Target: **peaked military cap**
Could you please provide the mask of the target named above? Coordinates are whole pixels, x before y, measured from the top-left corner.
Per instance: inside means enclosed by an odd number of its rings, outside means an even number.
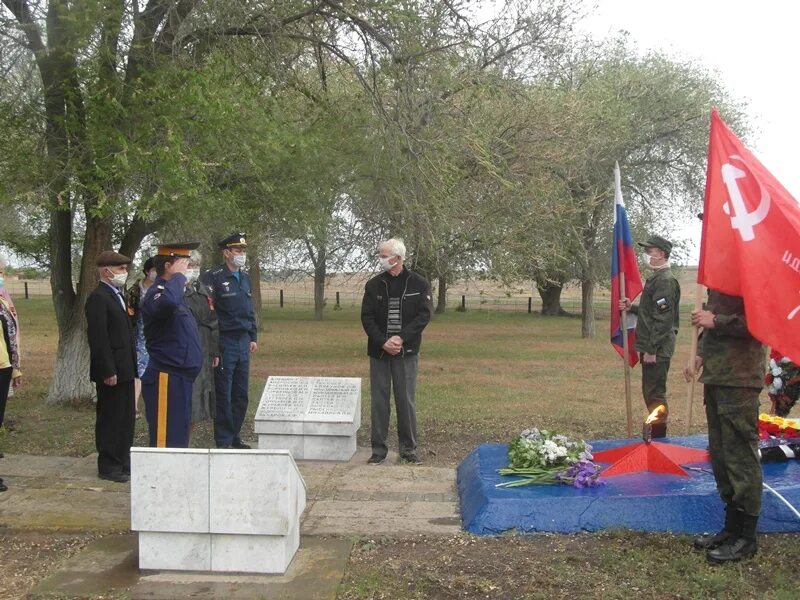
[[[126,265],[132,263],[131,259],[126,256],[111,250],[105,250],[99,254],[96,260],[96,266],[101,267]]]
[[[190,258],[190,251],[198,248],[200,244],[199,242],[177,242],[175,243],[171,243],[159,244],[158,247],[157,255],[162,256],[180,258]]]
[[[673,246],[671,242],[660,236],[656,235],[650,235],[644,243],[639,242],[638,245],[645,248],[653,247],[658,248],[665,252],[666,254],[670,254]]]
[[[225,238],[219,241],[218,246],[222,249],[234,247],[247,247],[246,237],[245,233],[239,232],[234,232]]]

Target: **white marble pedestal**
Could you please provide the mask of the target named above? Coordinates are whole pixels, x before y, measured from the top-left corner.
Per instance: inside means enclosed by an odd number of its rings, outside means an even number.
[[[319,377],[294,377],[270,376],[267,382],[255,418],[255,431],[259,437],[259,449],[288,449],[295,459],[316,460],[349,461],[356,451],[357,432],[361,423],[361,378]]]
[[[139,532],[139,565],[141,569],[237,572],[258,573],[285,573],[299,545],[299,518],[305,507],[306,493],[304,481],[290,453],[286,450],[223,450],[156,448],[131,448],[131,529]]]

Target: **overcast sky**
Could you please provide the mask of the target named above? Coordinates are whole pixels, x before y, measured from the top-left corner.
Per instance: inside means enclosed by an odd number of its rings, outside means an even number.
[[[649,0],[597,0],[597,9],[582,25],[597,37],[613,36],[620,30],[628,31],[632,40],[642,49],[659,49],[677,57],[693,59],[710,69],[717,71],[725,85],[736,97],[747,101],[750,120],[755,134],[747,143],[759,159],[796,199],[800,198],[800,167],[798,163],[800,136],[800,119],[798,115],[798,69],[797,60],[800,56],[800,4],[787,0],[761,0],[757,2],[737,0],[671,0],[664,2]],[[699,250],[700,226],[693,223],[686,226],[686,234],[695,241],[694,263]]]

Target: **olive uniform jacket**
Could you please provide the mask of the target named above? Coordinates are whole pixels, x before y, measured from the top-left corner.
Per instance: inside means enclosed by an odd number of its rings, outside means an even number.
[[[703,358],[703,373],[700,380],[705,384],[712,385],[760,389],[763,385],[765,368],[765,354],[762,344],[750,334],[747,325],[743,298],[725,294],[709,288],[706,309],[714,314],[714,328],[704,330],[701,335],[698,348],[698,355]]]
[[[669,358],[674,354],[676,336],[679,324],[680,285],[673,275],[670,268],[666,267],[656,270],[646,281],[643,289],[638,307],[633,312],[637,314],[636,337],[635,348],[637,352],[652,354],[662,358]]]

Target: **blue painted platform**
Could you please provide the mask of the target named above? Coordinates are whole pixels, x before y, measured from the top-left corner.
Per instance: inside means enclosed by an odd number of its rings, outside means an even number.
[[[720,530],[723,523],[723,505],[717,493],[709,463],[686,464],[704,471],[689,470],[690,477],[649,473],[628,474],[606,478],[603,487],[578,489],[565,485],[496,488],[496,484],[511,479],[498,475],[497,470],[507,465],[507,446],[503,444],[486,444],[480,446],[464,459],[456,471],[463,528],[472,533],[482,535],[495,535],[511,530],[525,533],[542,532],[570,533],[618,528],[679,533],[699,533]],[[800,511],[800,459],[783,462],[763,464],[764,481]],[[800,532],[800,519],[779,499],[765,488],[759,525],[759,532]],[[691,436],[658,440],[701,449],[707,448],[707,436]],[[591,441],[594,452],[633,443],[635,439]]]

